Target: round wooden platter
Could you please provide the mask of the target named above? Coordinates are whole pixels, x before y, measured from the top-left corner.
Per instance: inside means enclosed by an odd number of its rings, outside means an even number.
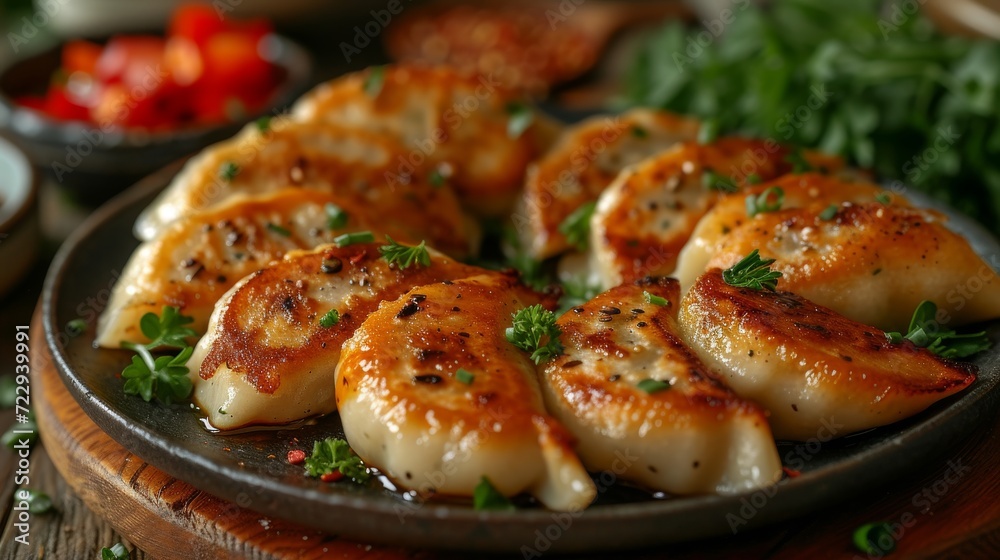
[[[46,452],[67,483],[89,507],[140,548],[158,559],[244,558],[253,560],[294,558],[391,559],[466,558],[461,554],[441,554],[360,543],[264,516],[235,503],[224,501],[166,474],[132,454],[99,429],[81,409],[65,387],[40,339],[32,348],[32,398]],[[985,417],[979,428],[949,454],[933,464],[914,465],[913,473],[858,503],[823,509],[814,515],[765,530],[741,533],[734,537],[671,546],[669,553],[673,558],[725,558],[734,555],[746,558],[861,558],[851,546],[851,534],[858,525],[875,520],[907,521],[893,557],[929,557],[958,552],[960,557],[995,558],[1000,556],[1000,478],[995,467],[1000,458],[1000,421]],[[661,558],[664,550],[634,554],[634,558]],[[40,317],[36,311],[32,332],[42,332]]]

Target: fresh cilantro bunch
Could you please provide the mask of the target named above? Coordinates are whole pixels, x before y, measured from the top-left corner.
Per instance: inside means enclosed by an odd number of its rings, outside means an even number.
[[[641,45],[630,71],[625,99],[629,104],[658,107],[717,121],[722,132],[760,136],[838,154],[888,180],[897,180],[953,205],[1000,232],[1000,160],[989,155],[1000,151],[1000,42],[941,35],[923,15],[893,14],[892,5],[876,0],[784,0],[761,7],[755,3],[733,7],[733,21],[709,45],[703,46],[706,28],[671,22]]]
[[[143,345],[123,341],[122,347],[135,351],[137,355],[132,357],[132,363],[123,370],[122,376],[125,380],[124,390],[126,394],[139,396],[148,403],[154,398],[166,405],[186,399],[192,391],[192,384],[189,378],[189,369],[186,365],[194,350],[187,344],[187,339],[197,334],[193,329],[184,326],[194,321],[191,317],[181,315],[178,308],[170,306],[164,306],[160,317],[151,312],[144,314],[140,320],[140,330],[151,341]],[[154,357],[152,351],[161,348],[180,348],[179,354]]]

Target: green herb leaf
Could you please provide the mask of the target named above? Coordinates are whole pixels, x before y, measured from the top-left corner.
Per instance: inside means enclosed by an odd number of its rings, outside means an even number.
[[[331,230],[337,230],[346,226],[349,219],[348,213],[338,206],[332,203],[328,203],[324,206],[327,218],[327,227]]]
[[[68,322],[66,326],[67,334],[72,338],[78,337],[87,331],[87,323],[84,319],[78,318]]]
[[[534,112],[531,107],[522,102],[513,101],[507,104],[506,109],[508,116],[507,133],[509,138],[514,139],[518,138],[530,127],[534,120]]]
[[[512,326],[506,329],[505,334],[506,339],[520,349],[531,353],[531,359],[537,364],[562,354],[563,348],[559,340],[561,329],[555,324],[557,319],[556,315],[538,303],[520,310],[512,315],[513,319]]]
[[[465,384],[470,385],[472,384],[475,378],[475,375],[468,371],[460,367],[456,372],[455,376],[458,381]]]
[[[735,265],[722,273],[723,280],[728,284],[735,287],[747,287],[758,291],[764,289],[775,291],[778,279],[783,275],[780,271],[772,271],[769,266],[774,263],[775,259],[760,259],[758,249],[754,250]]]
[[[908,331],[906,335],[896,332],[887,332],[886,336],[891,343],[898,344],[904,340],[908,340],[918,347],[926,348],[933,353],[943,358],[950,359],[956,359],[965,358],[990,348],[992,344],[984,331],[975,333],[959,334],[953,330],[944,329],[936,320],[937,306],[933,301],[925,300],[918,305],[912,316]]]
[[[799,174],[814,171],[813,167],[804,156],[804,151],[800,148],[796,148],[787,155],[784,159],[793,166],[792,173]]]
[[[231,181],[238,175],[240,168],[235,162],[227,161],[220,166],[219,173],[220,178],[227,182]]]
[[[414,264],[419,264],[425,267],[430,266],[431,260],[424,241],[421,241],[419,245],[415,246],[411,246],[400,244],[396,242],[386,235],[387,244],[379,247],[379,251],[384,259],[391,264],[396,264],[399,269],[404,270]]]
[[[255,124],[257,128],[260,133],[265,133],[269,131],[271,122],[271,117],[267,116],[263,116],[256,120]]]
[[[369,231],[365,231],[363,232],[347,233],[334,238],[333,243],[339,247],[344,247],[361,243],[370,243],[376,241],[373,233]]]
[[[140,331],[151,341],[142,346],[149,350],[154,350],[162,347],[175,348],[183,348],[188,346],[187,338],[197,336],[196,330],[183,326],[193,322],[193,318],[180,314],[179,308],[172,306],[163,306],[160,317],[152,312],[145,313],[140,320]]]
[[[146,346],[126,343],[122,346],[136,351],[138,355],[132,357],[132,363],[123,370],[122,376],[125,380],[124,393],[132,395],[138,395],[148,403],[154,398],[166,405],[186,399],[192,391],[192,385],[189,375],[190,371],[186,364],[194,349],[186,346],[177,356],[162,356],[154,358]]]
[[[337,471],[359,484],[367,482],[371,477],[360,458],[352,452],[346,440],[338,438],[327,438],[321,441],[316,441],[311,456],[305,459],[304,467],[308,476],[317,477]]]
[[[895,539],[892,534],[891,526],[887,523],[883,522],[876,522],[863,525],[855,530],[853,537],[853,541],[855,545],[861,552],[878,557],[885,555],[893,551],[896,545]]]
[[[824,221],[829,221],[833,219],[837,214],[839,210],[839,206],[835,204],[832,204],[826,208],[819,214],[819,218]]]
[[[368,73],[363,83],[363,90],[368,97],[373,98],[377,98],[384,86],[385,74],[385,66],[373,66],[368,71]]]
[[[559,312],[564,313],[570,309],[588,302],[601,292],[602,288],[600,284],[588,282],[586,275],[562,282],[563,293],[560,302]]]
[[[761,183],[762,179],[759,174],[755,173],[750,173],[752,174],[747,175],[745,179],[745,183],[749,185],[756,185]]]
[[[332,309],[322,316],[319,322],[320,326],[324,328],[329,328],[339,323],[340,319],[340,315],[337,309]]]
[[[514,511],[516,508],[507,498],[498,492],[486,476],[483,476],[474,490],[473,499],[475,510],[482,511],[490,510],[493,511]]]
[[[749,195],[746,199],[746,209],[749,217],[753,217],[761,213],[765,213],[774,212],[780,210],[784,200],[784,191],[780,187],[772,186],[763,191],[758,195]]]
[[[432,169],[428,177],[428,181],[430,185],[436,188],[443,187],[446,183],[446,178],[439,166]]]
[[[117,543],[109,548],[107,547],[101,549],[101,560],[127,560],[131,557],[129,552],[121,543]]]
[[[13,450],[23,442],[30,448],[38,441],[38,429],[37,424],[34,419],[33,414],[29,413],[29,418],[27,422],[17,422],[11,425],[0,437],[0,445]],[[27,433],[15,433],[15,430]]]
[[[883,205],[890,205],[892,198],[890,194],[885,192],[879,192],[875,197],[876,201]]]
[[[267,229],[283,237],[290,237],[291,233],[288,229],[278,224],[268,222],[266,225]]]
[[[579,250],[585,250],[589,240],[590,222],[596,207],[596,202],[592,201],[583,204],[571,213],[558,227],[558,231],[566,236],[568,242]]]
[[[712,143],[717,139],[719,132],[719,121],[715,119],[704,119],[700,125],[697,137],[697,143],[704,145]]]
[[[0,409],[6,409],[14,407],[16,403],[17,391],[18,385],[15,376],[11,375],[3,375],[0,379]]]
[[[666,306],[670,305],[669,300],[651,293],[647,291],[644,291],[643,294],[646,302],[656,305],[661,306]]]
[[[702,183],[703,187],[709,190],[716,190],[727,193],[735,193],[740,190],[736,183],[729,177],[721,175],[710,169],[705,169],[702,174]]]
[[[644,379],[637,383],[637,387],[648,394],[653,394],[662,391],[670,389],[671,385],[667,382],[649,378],[651,379]]]
[[[22,500],[22,493],[27,493],[26,501],[28,505],[28,511],[33,514],[43,514],[48,512],[53,508],[53,503],[51,499],[46,493],[32,489],[20,488],[15,493],[16,501]]]

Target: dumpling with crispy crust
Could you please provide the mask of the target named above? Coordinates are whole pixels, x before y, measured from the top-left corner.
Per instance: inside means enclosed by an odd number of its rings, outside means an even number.
[[[403,270],[380,256],[378,242],[340,247],[329,245],[310,251],[297,251],[239,281],[217,304],[205,336],[198,343],[190,362],[195,400],[216,428],[230,429],[252,424],[280,424],[335,410],[334,375],[342,344],[382,301],[395,299],[415,285],[479,274],[482,269],[462,264],[430,249],[430,266],[413,265]]]
[[[405,151],[400,143],[376,133],[323,123],[296,122],[287,117],[276,117],[265,131],[251,124],[234,138],[209,147],[190,160],[162,194],[140,216],[135,225],[136,236],[143,240],[151,240],[174,221],[197,212],[223,205],[233,197],[269,193],[291,187],[335,193],[342,199],[350,199],[361,205],[373,205],[394,213],[407,210],[406,199],[419,204],[423,212],[435,212],[435,219],[451,224],[455,231],[464,232],[474,241],[476,228],[463,213],[455,195],[447,185],[433,179],[429,170],[415,169],[406,181],[387,181],[387,173],[396,173],[397,156]]]
[[[448,66],[388,65],[350,74],[322,84],[302,97],[293,108],[295,118],[306,121],[331,123],[360,129],[392,138],[405,146],[405,151],[393,155],[389,176],[391,181],[425,164],[446,178],[469,208],[486,215],[500,215],[509,210],[521,185],[527,165],[545,149],[554,133],[552,124],[526,103],[520,94],[488,75],[467,74]]]
[[[797,152],[773,141],[727,137],[706,144],[687,142],[653,156],[623,171],[600,196],[590,223],[590,242],[591,262],[599,273],[604,287],[650,275],[666,275],[674,272],[681,249],[687,242],[702,216],[730,190],[739,190],[750,184],[772,185],[772,180],[794,170],[789,157]],[[834,173],[844,166],[838,158],[805,151],[801,156],[813,166]]]
[[[841,437],[851,433],[896,422],[920,412],[932,404],[960,391],[976,380],[973,365],[948,361],[910,343],[891,344],[883,331],[849,319],[794,293],[735,287],[724,282],[720,269],[713,269],[699,278],[682,300],[679,320],[687,341],[703,361],[722,375],[729,386],[743,397],[755,400],[769,410],[772,429],[777,438],[804,440],[820,436]],[[777,287],[785,290],[783,277]]]
[[[369,316],[344,347],[337,373],[337,402],[347,440],[366,464],[376,466],[402,488],[428,491],[428,480],[437,495],[470,497],[484,476],[504,496],[528,492],[550,509],[576,511],[589,505],[597,491],[571,446],[571,439],[564,427],[546,413],[533,363],[524,353],[505,339],[505,329],[511,325],[512,313],[530,305],[549,302],[521,284],[515,277],[495,273],[418,287],[394,301],[387,302]]]
[[[551,149],[529,169],[522,198],[512,217],[521,244],[533,258],[542,259],[557,255],[572,247],[559,227],[571,214],[585,204],[594,202],[602,192],[623,169],[680,142],[694,139],[700,127],[699,121],[656,110],[635,109],[619,115],[593,117],[566,129]]]
[[[826,216],[821,205],[758,214],[733,227],[704,251],[709,257],[704,268],[729,268],[755,249],[765,258],[777,259],[772,268],[782,272],[782,287],[859,322],[889,331],[906,331],[913,311],[924,300],[933,300],[951,327],[1000,317],[1000,281],[995,270],[978,256],[966,240],[946,227],[944,216],[935,211],[875,202],[857,204],[842,203]],[[688,287],[701,267],[691,265],[682,259],[680,281]],[[972,282],[979,290],[959,290]]]
[[[675,279],[647,279],[618,286],[565,313],[558,321],[566,353],[541,367],[542,384],[549,410],[576,436],[580,456],[591,471],[611,470],[617,464],[622,477],[653,489],[675,494],[719,493],[732,495],[776,483],[782,476],[781,464],[764,410],[727,389],[683,342],[678,331],[679,287]],[[621,466],[622,456],[631,459]]]

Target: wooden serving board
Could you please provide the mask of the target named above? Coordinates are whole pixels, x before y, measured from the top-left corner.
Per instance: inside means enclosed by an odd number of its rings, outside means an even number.
[[[364,544],[267,517],[230,502],[219,499],[156,469],[115,442],[87,417],[65,387],[40,336],[32,346],[32,399],[47,454],[70,488],[94,511],[154,559],[303,559],[326,558],[391,560],[470,557],[462,554],[441,554]],[[913,474],[858,503],[836,508],[822,508],[814,515],[772,528],[708,542],[697,542],[631,555],[635,558],[662,558],[668,551],[671,558],[861,558],[851,545],[851,535],[855,527],[871,521],[913,519],[900,538],[892,558],[933,557],[949,552],[963,558],[1000,558],[1000,445],[1000,422],[995,418],[984,418],[981,427],[939,464],[915,465]],[[40,315],[36,312],[31,332],[43,333]],[[961,465],[961,476],[954,478],[954,465]]]

